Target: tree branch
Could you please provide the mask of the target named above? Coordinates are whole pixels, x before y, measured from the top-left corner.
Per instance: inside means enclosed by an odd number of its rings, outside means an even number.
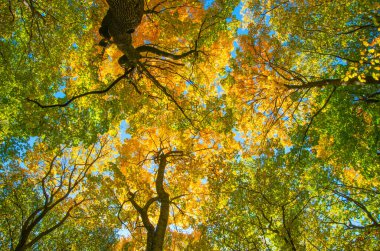
[[[66,102],[61,104],[45,105],[42,104],[35,100],[29,99],[31,98],[26,98],[27,101],[34,103],[40,107],[41,108],[46,108],[61,107],[65,107],[75,100],[85,96],[96,94],[102,94],[107,92],[111,89],[119,82],[123,79],[130,73],[131,73],[134,68],[130,68],[129,70],[125,72],[126,73],[119,77],[115,80],[106,88],[102,90],[91,91],[80,94],[73,97]]]
[[[312,116],[304,133],[303,139],[302,142],[301,146],[302,144],[303,146],[303,142],[304,143],[308,132],[315,117],[318,116],[321,111],[326,107],[330,100],[333,94],[337,88],[335,85],[334,88],[330,94],[321,108]]]
[[[70,215],[70,213],[73,209],[81,204],[85,201],[87,200],[83,199],[78,203],[76,203],[68,209],[64,217],[57,223],[53,226],[37,235],[34,239],[24,246],[27,248],[31,247],[42,238],[53,231],[59,227],[64,224],[64,223]]]
[[[325,79],[317,81],[308,82],[304,84],[300,85],[293,85],[285,84],[284,86],[288,88],[289,89],[306,89],[316,87],[322,87],[330,85],[337,86],[349,85],[353,85],[355,84],[357,85],[374,84],[380,85],[380,80],[375,79],[371,76],[366,76],[365,79],[365,83],[360,82],[358,78],[358,77],[347,80],[349,81],[345,81],[342,79]]]
[[[137,62],[138,64],[141,68],[143,72],[153,83],[153,84],[163,92],[165,96],[169,98],[181,112],[185,118],[189,121],[192,126],[194,127],[192,120],[188,117],[184,110],[179,104],[176,100],[167,90],[167,88],[160,83],[159,82],[146,68],[141,62]]]
[[[334,190],[333,193],[344,198],[349,201],[354,203],[357,206],[363,210],[367,216],[373,223],[372,225],[378,227],[380,227],[380,225],[375,218],[363,204],[356,200],[336,190]]]
[[[136,51],[140,53],[147,52],[149,52],[159,56],[164,57],[170,58],[174,60],[178,60],[187,57],[187,56],[197,52],[196,50],[191,50],[186,52],[179,55],[174,54],[163,51],[155,47],[154,47],[147,45],[143,45],[136,48]]]

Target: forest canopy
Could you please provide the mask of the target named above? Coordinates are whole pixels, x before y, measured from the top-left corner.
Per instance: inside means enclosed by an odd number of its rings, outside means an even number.
[[[337,1],[269,0],[8,0],[0,2],[0,250],[367,250],[377,250],[380,236],[380,4],[374,0]]]

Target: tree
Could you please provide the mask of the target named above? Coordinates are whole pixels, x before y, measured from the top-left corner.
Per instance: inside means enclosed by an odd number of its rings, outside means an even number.
[[[279,137],[285,145],[290,146],[291,142],[286,132],[295,123],[303,123],[308,116],[312,121],[325,108],[334,96],[346,93],[339,97],[343,101],[350,95],[351,104],[359,103],[359,106],[367,107],[367,104],[375,104],[379,83],[378,52],[378,14],[372,10],[376,7],[376,2],[351,3],[345,4],[296,1],[273,1],[269,2],[255,1],[246,1],[245,6],[246,17],[243,24],[249,34],[240,34],[237,55],[233,60],[233,70],[224,85],[230,97],[231,107],[238,103],[245,108],[238,111],[237,119],[242,121],[242,126],[238,131],[247,132],[250,124],[261,127],[265,126],[259,135],[253,135],[254,141],[265,146],[266,138]],[[338,18],[336,12],[340,13]]]
[[[136,202],[135,197],[138,191],[134,192],[128,191],[129,201],[133,207],[138,213],[142,221],[143,225],[147,232],[146,245],[146,250],[162,250],[164,245],[165,235],[169,220],[169,216],[170,204],[175,198],[170,198],[170,195],[165,191],[164,186],[164,179],[165,169],[167,165],[167,158],[174,156],[181,156],[183,153],[180,151],[170,151],[167,153],[161,153],[161,151],[157,153],[156,160],[158,164],[157,175],[155,182],[157,196],[149,198],[149,199],[142,207]],[[148,214],[149,208],[156,201],[160,203],[159,211],[158,216],[158,220],[155,227],[149,218]],[[125,200],[121,206],[121,210],[126,202]]]
[[[200,241],[197,236],[199,232],[197,223],[202,217],[203,213],[199,211],[198,204],[205,202],[209,192],[206,178],[208,173],[216,170],[208,165],[223,151],[217,151],[217,144],[228,144],[230,138],[214,138],[212,132],[203,131],[199,134],[194,134],[191,128],[182,127],[176,130],[172,128],[177,115],[169,111],[153,118],[146,117],[143,124],[133,125],[126,131],[133,133],[133,137],[125,140],[119,145],[118,149],[120,156],[110,170],[114,179],[109,181],[109,186],[118,202],[118,218],[131,235],[132,239],[129,243],[138,249],[156,250],[181,248],[186,238],[191,245],[198,245]],[[157,123],[162,123],[160,127],[156,127]],[[226,151],[225,155],[231,154]],[[197,141],[192,140],[197,137]]]
[[[370,0],[348,2],[227,0],[202,1],[198,0],[114,0],[48,1],[27,0],[0,2],[0,77],[2,81],[0,114],[1,212],[0,243],[7,249],[72,249],[97,250],[101,249],[192,250],[248,250],[375,249],[380,223],[378,198],[380,161],[379,66],[379,25],[378,2]]]
[[[41,143],[37,144],[27,155],[26,159],[10,162],[2,167],[1,179],[2,187],[1,201],[2,221],[2,242],[3,248],[7,247],[13,250],[26,250],[34,246],[43,247],[49,247],[49,237],[73,218],[79,219],[90,216],[95,213],[91,208],[94,204],[95,194],[85,190],[92,188],[90,175],[95,172],[97,167],[109,153],[106,147],[107,139],[103,138],[97,144],[90,147],[86,150],[80,147],[74,148],[63,148],[56,150],[49,149]],[[107,243],[107,237],[112,241],[112,232],[108,232],[102,239]],[[87,231],[96,231],[96,227],[90,226]],[[66,228],[71,232],[70,228]]]
[[[85,89],[95,83],[99,83],[97,75],[97,63],[101,60],[96,55],[98,50],[94,44],[93,33],[98,27],[94,26],[93,22],[99,22],[101,8],[86,1],[66,2],[57,1],[49,2],[25,1],[7,1],[1,4],[1,48],[0,58],[1,62],[0,73],[5,88],[1,88],[1,104],[1,153],[6,152],[5,157],[10,154],[25,152],[25,145],[31,137],[39,137],[56,145],[61,143],[70,144],[82,142],[96,142],[98,133],[103,133],[107,131],[111,110],[105,111],[96,108],[102,105],[99,101],[95,101],[86,107],[71,107],[71,109],[36,109],[35,105],[26,99],[38,99],[42,97],[49,102],[55,100],[55,96],[65,99],[64,90],[77,83],[79,89]],[[65,125],[66,130],[60,130],[58,125]],[[73,90],[74,94],[80,90]]]
[[[218,191],[217,195],[212,198],[204,210],[211,211],[206,227],[206,233],[218,250],[246,249],[253,250],[279,249],[283,250],[340,249],[344,250],[352,248],[356,249],[373,248],[377,245],[378,221],[378,187],[376,178],[366,178],[351,169],[347,169],[343,172],[337,172],[334,167],[320,160],[310,151],[302,151],[302,158],[298,158],[299,150],[295,149],[286,154],[283,148],[272,142],[272,147],[277,148],[273,156],[264,155],[256,159],[248,159],[239,163],[231,163],[226,175],[228,178],[222,181],[216,180],[210,184],[213,191]]]
[[[127,20],[132,19],[141,20],[140,15],[141,9],[136,10],[137,18],[123,18],[124,12],[120,11],[117,12],[112,10],[127,9],[129,5],[134,5],[134,1],[126,2],[119,6],[122,2],[116,2],[110,1],[110,10],[105,18],[109,20],[108,15],[112,15],[110,29],[110,34],[113,38],[113,42],[124,55],[118,59],[120,65],[125,68],[125,72],[104,89],[100,90],[86,92],[72,97],[63,103],[53,104],[44,104],[34,99],[27,99],[41,108],[66,107],[71,104],[74,100],[89,95],[106,93],[122,80],[127,79],[132,85],[136,92],[141,95],[146,92],[141,91],[139,85],[136,80],[138,74],[138,80],[148,86],[148,98],[161,98],[158,96],[149,94],[149,89],[157,88],[159,92],[163,93],[163,98],[168,99],[182,114],[190,123],[193,123],[192,119],[188,116],[181,104],[186,100],[179,102],[173,93],[174,90],[183,92],[187,83],[194,83],[191,76],[195,70],[197,61],[204,61],[200,58],[200,54],[207,56],[209,61],[211,55],[202,49],[203,44],[221,42],[217,39],[229,40],[220,36],[230,35],[225,25],[226,21],[224,19],[232,8],[234,3],[226,4],[218,4],[207,12],[198,10],[200,3],[196,1],[180,7],[189,8],[188,12],[194,11],[196,15],[183,22],[182,17],[177,18],[182,22],[172,18],[172,25],[178,23],[178,29],[185,29],[187,24],[191,24],[193,27],[191,37],[187,38],[192,44],[189,41],[187,46],[191,48],[179,54],[168,52],[159,48],[164,46],[154,40],[150,41],[145,40],[143,45],[136,46],[134,45],[141,42],[138,37],[132,39],[132,35],[123,29],[129,29],[128,24],[120,25],[114,20]],[[157,14],[172,8],[168,3],[164,1],[156,4],[153,9],[146,12],[149,14]],[[171,37],[167,39],[166,43],[177,40],[174,46],[171,50],[178,50],[179,46],[178,40],[184,40],[177,35],[170,33]],[[186,64],[170,60],[181,60],[186,58],[189,64],[185,72],[179,71],[176,69]],[[171,76],[166,86],[158,80],[163,75]],[[137,5],[141,7],[141,1],[136,1]],[[151,18],[145,22],[155,22]],[[125,27],[118,31],[117,27]],[[155,69],[153,73],[149,68]],[[215,32],[220,33],[216,37]],[[210,32],[214,32],[212,37]],[[160,36],[165,36],[162,32]],[[195,56],[195,58],[190,58],[190,56]],[[155,40],[159,39],[156,35]],[[157,62],[160,64],[156,67]],[[137,22],[134,26],[138,26]],[[180,98],[184,99],[184,95]],[[189,13],[182,13],[185,15]]]

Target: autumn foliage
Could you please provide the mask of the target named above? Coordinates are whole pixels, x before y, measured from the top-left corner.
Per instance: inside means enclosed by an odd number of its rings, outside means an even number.
[[[377,250],[380,233],[380,25],[379,2],[368,0],[359,1],[167,0],[112,0],[50,1],[27,0],[0,2],[0,189],[0,250]]]

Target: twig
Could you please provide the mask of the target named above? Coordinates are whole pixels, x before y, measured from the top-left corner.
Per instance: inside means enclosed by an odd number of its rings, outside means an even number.
[[[145,75],[153,82],[153,84],[163,92],[165,96],[169,98],[175,105],[194,128],[196,128],[194,125],[192,120],[187,115],[184,110],[179,104],[173,96],[167,90],[167,88],[160,83],[146,68],[142,63],[138,62],[137,62],[144,74]]]

